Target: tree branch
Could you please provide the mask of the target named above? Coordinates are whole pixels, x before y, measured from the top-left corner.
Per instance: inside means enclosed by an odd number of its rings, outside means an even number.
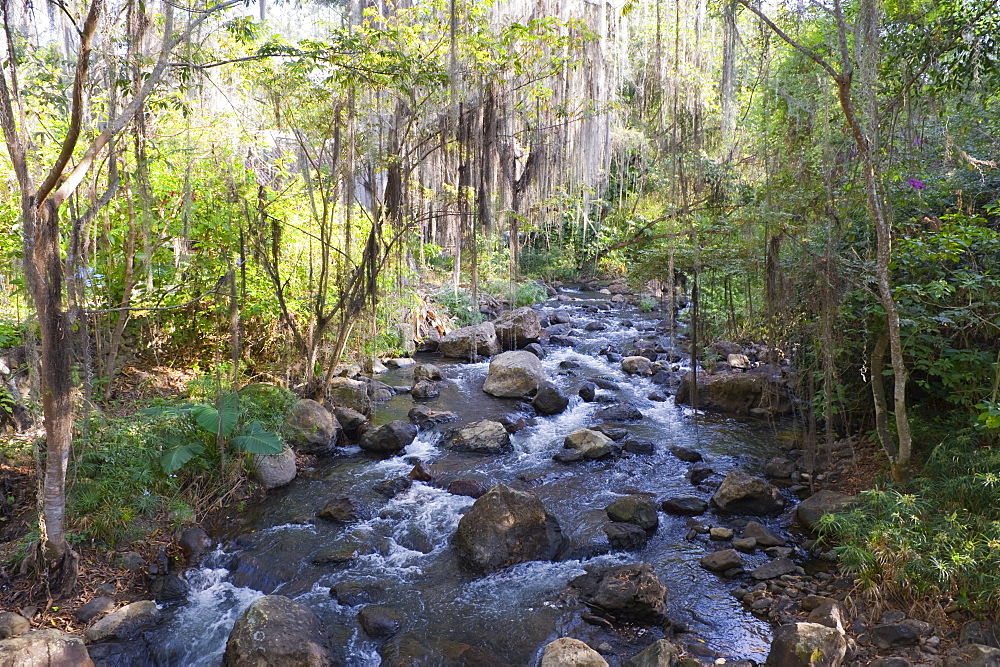
[[[750,4],[749,0],[735,0],[741,5],[753,13],[784,41],[794,48],[808,57],[820,66],[832,77],[836,79],[840,76],[836,70],[821,56],[812,49],[794,39],[778,26],[766,15],[756,7]]]

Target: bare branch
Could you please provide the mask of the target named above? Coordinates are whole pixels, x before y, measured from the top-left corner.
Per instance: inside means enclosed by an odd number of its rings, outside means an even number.
[[[830,63],[815,51],[794,39],[778,26],[766,15],[759,9],[747,0],[735,0],[741,5],[753,13],[784,41],[794,48],[802,53],[818,64],[821,67],[832,77],[836,80],[840,76]]]

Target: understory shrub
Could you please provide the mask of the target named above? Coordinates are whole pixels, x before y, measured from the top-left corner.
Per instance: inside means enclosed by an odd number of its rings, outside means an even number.
[[[911,494],[894,488],[874,489],[861,493],[856,504],[846,513],[826,515],[819,524],[822,537],[837,543],[835,549],[844,568],[856,575],[863,587],[883,595],[911,601],[921,598],[931,598],[979,612],[995,611],[1000,605],[1000,449],[995,442],[984,442],[974,431],[966,431],[936,447],[930,455],[921,478],[913,480]]]

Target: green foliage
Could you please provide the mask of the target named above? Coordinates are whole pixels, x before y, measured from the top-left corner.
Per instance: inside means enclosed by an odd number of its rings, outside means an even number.
[[[15,347],[21,344],[21,327],[18,323],[4,319],[0,319],[0,349]]]
[[[152,415],[165,415],[188,419],[196,426],[193,434],[189,429],[171,430],[164,433],[164,440],[170,447],[161,455],[160,463],[165,473],[170,474],[177,472],[184,465],[212,448],[221,458],[229,445],[246,454],[265,455],[274,455],[282,452],[283,442],[276,432],[264,428],[259,421],[247,421],[240,394],[235,392],[220,397],[215,405],[188,403],[148,408],[142,412]]]
[[[639,303],[639,308],[641,312],[652,312],[656,308],[658,304],[655,298],[648,297],[641,297]]]
[[[461,289],[445,288],[431,297],[433,301],[443,307],[459,327],[481,323],[482,316],[478,309],[478,305],[472,303],[471,295]]]
[[[849,512],[824,517],[819,526],[824,539],[837,542],[836,550],[844,567],[858,577],[862,585],[911,600],[927,596],[945,602],[952,600],[969,609],[994,612],[1000,605],[1000,448],[996,439],[984,441],[968,431],[953,433],[949,439],[936,447],[927,462],[922,477],[914,481],[910,494],[894,488],[867,491],[860,494],[858,502]]]
[[[528,306],[544,302],[548,297],[547,291],[544,285],[540,283],[532,281],[518,286],[513,298],[514,306],[519,307],[524,306]]]

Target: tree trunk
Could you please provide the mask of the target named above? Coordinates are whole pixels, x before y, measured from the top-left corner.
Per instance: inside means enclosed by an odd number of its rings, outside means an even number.
[[[63,272],[60,251],[58,207],[49,199],[38,207],[32,194],[22,198],[22,211],[24,226],[24,270],[30,292],[35,304],[41,339],[41,370],[42,402],[45,425],[45,468],[40,501],[41,556],[50,568],[63,593],[68,593],[75,582],[77,557],[66,540],[65,512],[65,482],[72,441],[73,413],[71,395],[71,356],[62,295]]]

